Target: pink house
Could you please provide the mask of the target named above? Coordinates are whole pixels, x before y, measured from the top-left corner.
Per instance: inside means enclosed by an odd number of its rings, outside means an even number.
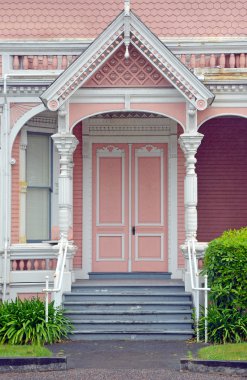
[[[179,0],[157,0],[109,1],[5,0],[0,9],[0,117],[1,129],[0,170],[0,290],[3,299],[41,294],[46,276],[52,281],[57,259],[59,234],[69,241],[62,291],[70,291],[72,282],[88,278],[89,273],[123,273],[170,272],[172,279],[182,279],[189,290],[187,254],[187,241],[194,239],[198,259],[203,257],[207,243],[227,229],[245,226],[247,219],[246,195],[247,191],[247,121],[247,12],[245,0],[227,2]]]

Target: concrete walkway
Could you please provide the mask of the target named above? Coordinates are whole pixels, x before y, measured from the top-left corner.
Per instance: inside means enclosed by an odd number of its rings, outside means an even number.
[[[203,344],[199,344],[184,342],[171,342],[149,341],[144,342],[132,341],[121,341],[117,342],[103,341],[93,342],[85,341],[83,342],[67,342],[50,346],[49,348],[57,355],[66,355],[68,359],[68,370],[63,372],[62,371],[37,373],[18,373],[1,374],[0,379],[3,380],[72,380],[234,380],[240,380],[242,377],[235,377],[213,374],[182,373],[179,371],[180,367],[180,358],[188,355],[188,351],[194,355]]]
[[[82,341],[80,342],[68,342],[61,344],[56,344],[49,347],[54,353],[67,356],[68,364],[68,368],[106,369],[167,369],[180,370],[180,357],[187,357],[190,351],[194,356],[203,344],[188,343],[183,341],[179,342],[147,341]]]

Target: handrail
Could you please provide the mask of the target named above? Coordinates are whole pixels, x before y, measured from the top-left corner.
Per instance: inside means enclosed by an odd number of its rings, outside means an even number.
[[[4,257],[3,274],[3,301],[6,301],[7,282],[7,267],[8,251],[8,242],[6,241],[4,245]]]
[[[56,306],[60,306],[61,304],[61,292],[66,261],[68,248],[68,240],[62,234],[60,240],[58,244],[59,246],[59,250],[57,264],[56,269],[54,275],[54,287],[53,289],[49,288],[49,276],[46,276],[46,288],[42,290],[45,292],[45,318],[47,323],[48,321],[48,311],[49,293],[58,293],[57,298],[55,295],[54,304]]]
[[[192,291],[194,291],[194,296],[196,316],[196,322],[197,340],[198,343],[200,339],[199,334],[199,329],[200,307],[200,302],[199,298],[200,294],[199,292],[202,291],[205,293],[204,298],[205,320],[205,343],[209,342],[208,341],[207,317],[208,311],[208,293],[211,289],[208,286],[208,276],[204,274],[204,287],[199,287],[199,278],[200,274],[198,266],[198,261],[196,255],[195,240],[193,238],[187,241],[188,247],[188,252],[189,264],[191,284]]]

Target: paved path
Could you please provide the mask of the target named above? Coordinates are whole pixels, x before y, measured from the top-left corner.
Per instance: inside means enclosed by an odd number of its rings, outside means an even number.
[[[17,374],[18,373],[0,374],[0,380],[81,380],[238,380],[243,379],[240,377],[234,377],[212,374],[180,373],[180,366],[180,358],[188,355],[188,351],[194,355],[203,344],[198,345],[193,343],[183,342],[168,342],[148,341],[144,342],[130,341],[121,341],[117,342],[103,341],[97,342],[68,342],[61,344],[57,344],[50,347],[55,354],[60,355],[66,355],[68,359],[68,371],[45,372],[34,373],[36,372]]]

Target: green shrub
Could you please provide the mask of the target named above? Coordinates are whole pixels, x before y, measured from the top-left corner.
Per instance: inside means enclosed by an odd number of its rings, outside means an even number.
[[[220,308],[213,303],[209,305],[207,321],[208,325],[208,341],[216,344],[227,343],[239,343],[245,341],[247,336],[247,313],[240,313],[238,309],[232,308]],[[201,316],[199,323],[199,327],[200,339],[204,341],[204,336],[205,316]]]
[[[209,341],[216,343],[237,342],[245,341],[247,338],[247,228],[243,228],[239,230],[232,230],[224,232],[220,237],[212,241],[209,245],[205,255],[204,266],[204,272],[208,273],[209,286],[212,290],[209,294],[208,323],[208,335]],[[200,323],[200,331],[202,334],[204,329],[203,325],[205,318],[202,317]]]
[[[49,304],[49,314],[48,323],[45,322],[45,307],[43,302],[39,299],[33,298],[34,299],[22,301],[18,299],[10,302],[5,302],[0,305],[0,343],[8,343],[17,345],[30,343],[39,345],[47,343],[51,344],[67,337],[68,333],[71,332],[72,328],[70,321],[65,317],[62,308],[54,308],[53,302]]]

